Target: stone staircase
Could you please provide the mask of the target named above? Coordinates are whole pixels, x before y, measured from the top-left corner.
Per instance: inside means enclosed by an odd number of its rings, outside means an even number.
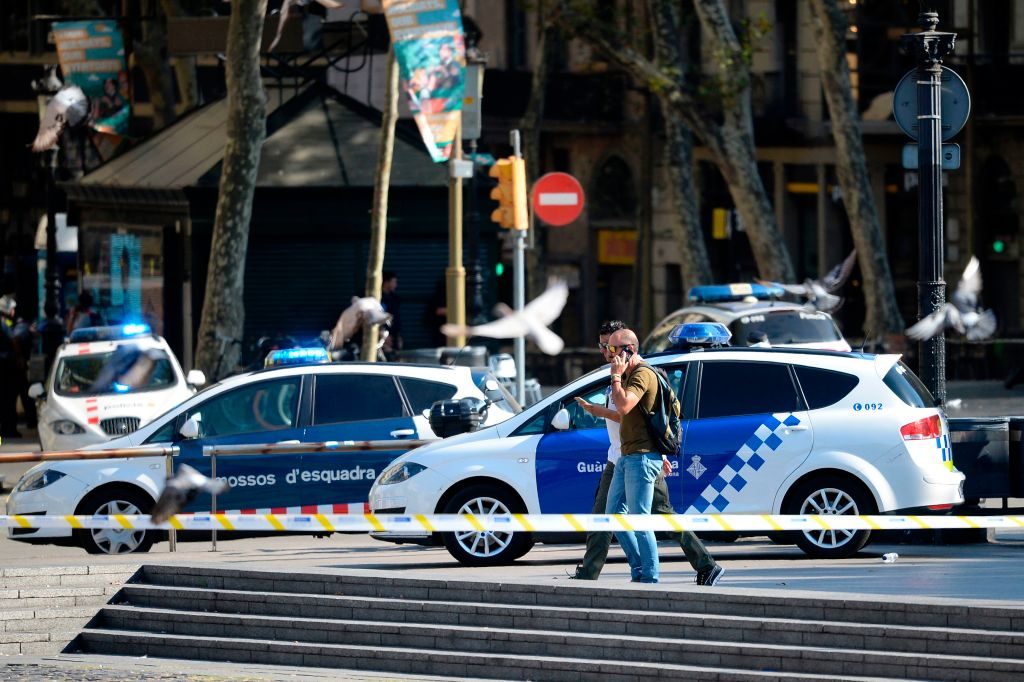
[[[138,564],[51,567],[20,567],[0,568],[0,655],[23,654],[51,654],[59,652],[78,635],[86,624],[138,569]]]
[[[302,573],[206,567],[145,566],[99,613],[74,643],[79,652],[374,671],[387,674],[537,680],[628,680],[657,678],[720,681],[905,679],[999,681],[1024,679],[1024,608],[907,601],[883,598],[813,598],[722,589],[632,589],[566,581],[541,585],[405,578],[369,573]]]

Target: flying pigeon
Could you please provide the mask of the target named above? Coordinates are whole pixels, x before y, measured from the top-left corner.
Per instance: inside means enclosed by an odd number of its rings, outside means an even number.
[[[343,311],[330,335],[330,350],[340,349],[364,324],[374,326],[382,324],[392,319],[392,315],[386,312],[376,298],[370,297],[353,297],[350,306]]]
[[[75,128],[87,120],[89,112],[89,101],[84,92],[78,86],[70,85],[60,89],[47,104],[36,137],[31,146],[33,152],[41,152],[54,148],[63,132],[67,128]]]
[[[500,339],[527,337],[533,340],[541,351],[549,355],[557,355],[564,348],[564,341],[547,327],[557,319],[565,305],[568,297],[568,286],[564,280],[552,280],[546,290],[536,298],[525,305],[522,311],[515,311],[500,302],[494,309],[499,319],[477,326],[461,326],[447,323],[441,327],[441,332],[449,337],[464,336],[468,337],[475,336]]]
[[[978,296],[982,287],[982,280],[979,260],[972,255],[951,298],[951,302],[944,303],[939,309],[922,319],[906,330],[906,336],[913,340],[921,341],[932,338],[947,328],[952,328],[964,335],[971,341],[983,340],[993,335],[996,329],[996,320],[993,312],[989,309],[981,310],[978,305]]]
[[[815,310],[831,313],[840,308],[844,300],[836,294],[849,277],[856,262],[856,250],[852,250],[846,259],[830,270],[823,278],[816,280],[806,279],[803,284],[785,284],[774,282],[764,282],[758,279],[761,283],[779,287],[788,293],[807,298],[807,306]]]
[[[282,36],[285,24],[289,17],[291,6],[294,4],[300,7],[305,7],[312,0],[284,0],[279,11],[279,17],[277,30],[274,39],[269,47],[268,51],[273,51],[276,47]],[[336,0],[314,0],[327,9],[339,9],[343,7],[343,3]]]
[[[186,506],[195,499],[200,490],[212,494],[223,494],[229,487],[226,481],[210,478],[202,474],[187,464],[180,464],[176,475],[172,478],[168,478],[165,486],[154,506],[151,513],[151,522],[156,523],[162,523],[166,521],[172,516],[179,513]]]

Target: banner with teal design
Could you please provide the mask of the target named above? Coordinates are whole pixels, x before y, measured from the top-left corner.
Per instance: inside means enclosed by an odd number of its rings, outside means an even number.
[[[458,131],[464,94],[465,72],[465,52],[463,30],[458,0],[384,0],[383,5],[404,89],[409,97],[410,107],[427,149],[435,163],[449,159],[452,144]]]
[[[122,36],[116,20],[91,20],[89,21],[57,22],[53,23],[53,31],[65,84],[78,85],[89,98],[92,108],[91,125],[97,132],[121,136],[128,132],[130,113],[127,72],[125,66],[125,54]]]

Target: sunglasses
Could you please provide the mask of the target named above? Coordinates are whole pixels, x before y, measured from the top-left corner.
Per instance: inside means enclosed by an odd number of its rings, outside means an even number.
[[[620,352],[625,349],[629,349],[632,344],[617,345],[603,344],[599,344],[602,348],[608,351],[614,355]]]

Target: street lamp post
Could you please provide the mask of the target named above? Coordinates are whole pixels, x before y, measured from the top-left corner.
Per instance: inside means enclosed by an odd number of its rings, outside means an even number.
[[[483,279],[479,250],[481,226],[479,213],[477,209],[477,184],[476,161],[480,120],[482,112],[481,102],[483,78],[487,61],[486,56],[477,49],[476,42],[478,35],[467,31],[467,78],[466,82],[467,96],[473,98],[476,109],[475,120],[478,127],[467,136],[469,155],[473,170],[470,180],[470,193],[467,205],[469,228],[467,235],[467,248],[469,260],[467,271],[468,304],[467,317],[470,325],[478,325],[488,321],[484,312]]]
[[[918,292],[919,320],[943,307],[946,299],[945,283],[943,277],[944,248],[942,190],[942,128],[940,100],[942,59],[954,49],[956,34],[936,30],[939,20],[937,12],[924,9],[919,16],[920,32],[904,35],[901,40],[905,48],[912,49],[916,57],[917,65],[919,212],[919,273]],[[945,370],[945,335],[941,333],[919,344],[920,376],[939,404],[944,404],[946,397]]]

